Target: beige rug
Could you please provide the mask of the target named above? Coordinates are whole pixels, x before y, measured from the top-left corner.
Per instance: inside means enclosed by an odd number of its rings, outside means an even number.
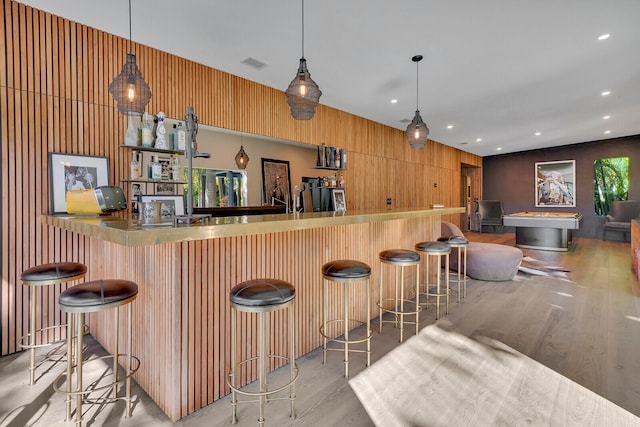
[[[472,339],[455,333],[444,331],[435,324],[422,329],[420,333],[405,342],[351,380],[350,384],[376,426],[626,426],[640,426],[640,419],[596,394],[497,341],[481,337]]]

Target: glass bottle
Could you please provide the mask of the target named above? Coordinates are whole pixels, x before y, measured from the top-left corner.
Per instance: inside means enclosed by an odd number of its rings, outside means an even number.
[[[186,132],[182,125],[182,122],[180,122],[177,127],[175,136],[176,150],[185,151],[186,149]]]
[[[173,181],[181,181],[182,169],[180,165],[179,164],[179,160],[176,156],[173,159],[172,171],[171,169],[172,177]]]
[[[341,159],[339,154],[339,150],[337,147],[334,152],[335,160],[335,167],[336,169],[340,169],[341,167]]]
[[[130,165],[130,177],[131,181],[140,179],[141,175],[140,164],[138,160],[138,152],[134,151],[133,150]]]
[[[145,112],[145,117],[141,125],[141,142],[143,147],[152,147],[153,145],[152,129],[146,117],[146,113]]]
[[[161,180],[162,176],[162,167],[160,163],[159,164],[158,156],[154,155],[152,159],[153,159],[151,165],[151,179],[154,180]]]

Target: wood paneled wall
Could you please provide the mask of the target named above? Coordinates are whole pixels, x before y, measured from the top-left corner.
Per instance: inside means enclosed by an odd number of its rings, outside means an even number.
[[[0,37],[4,49],[0,53],[0,74],[1,200],[2,288],[0,298],[0,352],[4,355],[18,351],[17,342],[28,328],[28,295],[19,282],[20,273],[26,268],[45,262],[70,260],[88,263],[86,238],[43,226],[40,215],[49,211],[48,152],[108,156],[110,160],[110,183],[118,185],[127,172],[128,160],[120,149],[126,126],[126,118],[117,112],[114,101],[108,92],[108,84],[120,71],[125,61],[128,44],[127,40],[57,17],[10,0],[1,0]],[[148,111],[155,112],[162,110],[170,117],[182,118],[188,105],[193,105],[201,123],[265,136],[314,144],[335,142],[349,150],[346,175],[348,209],[383,208],[387,197],[392,197],[394,207],[424,206],[433,203],[458,206],[460,162],[481,166],[481,158],[431,141],[421,151],[410,150],[403,132],[320,104],[313,121],[292,120],[282,91],[267,87],[176,56],[133,43],[133,49],[141,70],[153,93]],[[59,323],[61,314],[57,306],[58,287],[42,288],[38,324]],[[89,265],[91,272],[100,268],[95,265]]]

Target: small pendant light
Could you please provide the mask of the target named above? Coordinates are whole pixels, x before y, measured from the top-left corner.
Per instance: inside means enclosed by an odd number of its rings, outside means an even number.
[[[149,101],[152,95],[149,86],[144,80],[141,73],[136,64],[135,55],[131,52],[132,48],[131,33],[131,0],[129,0],[129,28],[130,32],[129,43],[129,51],[127,54],[127,59],[119,75],[113,80],[109,86],[109,91],[116,101],[119,112],[130,115],[141,115],[145,112],[145,108]]]
[[[249,157],[246,153],[243,148],[243,144],[241,143],[241,147],[238,153],[236,154],[235,159],[236,164],[238,168],[242,170],[246,169],[247,165],[249,161]],[[242,142],[242,135],[241,136],[241,141]]]
[[[417,55],[412,57],[412,61],[416,63],[416,110],[414,118],[408,126],[405,133],[408,141],[412,149],[420,149],[425,146],[429,133],[429,129],[422,119],[418,107],[418,63],[423,59],[423,55]]]
[[[292,80],[285,93],[291,110],[292,118],[299,120],[308,120],[314,117],[316,107],[322,94],[317,84],[312,80],[306,64],[306,60],[304,57],[304,0],[302,0],[302,55],[297,73],[294,79]]]

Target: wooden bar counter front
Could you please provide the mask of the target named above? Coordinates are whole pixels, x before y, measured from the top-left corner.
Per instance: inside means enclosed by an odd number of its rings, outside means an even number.
[[[413,248],[416,242],[436,239],[440,234],[441,217],[454,222],[465,209],[464,208],[390,210],[335,213],[284,214],[213,218],[208,224],[176,227],[140,227],[135,221],[114,217],[99,218],[43,217],[48,225],[87,236],[88,280],[111,278],[131,280],[139,285],[138,301],[134,308],[134,354],[140,359],[141,365],[135,379],[173,421],[177,420],[230,393],[224,379],[229,368],[230,307],[228,292],[238,282],[261,277],[277,278],[292,283],[297,291],[295,318],[298,358],[320,346],[322,338],[318,331],[321,320],[321,265],[331,260],[349,258],[377,266],[379,251],[392,248]],[[112,349],[111,338],[102,332],[109,330],[105,323],[111,319],[103,314],[92,314],[89,322],[91,334],[108,350]],[[255,341],[257,325],[241,324],[243,341]],[[356,316],[365,317],[364,295],[351,298],[355,305],[351,309]],[[273,339],[271,352],[281,355],[285,344]],[[373,267],[372,283],[377,283],[379,271]],[[244,381],[251,381],[255,373],[246,371]],[[276,320],[286,326],[286,312]],[[374,290],[371,296],[373,302],[379,298]]]

